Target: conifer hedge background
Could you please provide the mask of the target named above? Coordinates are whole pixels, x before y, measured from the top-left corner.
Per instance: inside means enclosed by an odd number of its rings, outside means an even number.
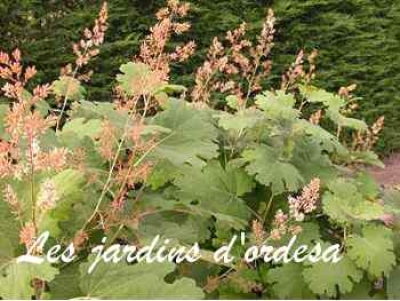
[[[357,95],[362,98],[359,114],[369,122],[381,115],[386,116],[386,127],[378,148],[384,154],[400,148],[400,1],[395,0],[239,0],[189,0],[192,4],[192,11],[189,20],[192,24],[191,34],[181,37],[186,40],[194,39],[201,50],[184,66],[175,66],[172,81],[186,84],[193,79],[192,73],[200,63],[212,38],[238,25],[244,20],[248,22],[251,32],[257,32],[268,7],[274,8],[278,21],[278,29],[274,54],[274,77],[269,80],[277,82],[280,73],[293,61],[295,55],[300,48],[308,50],[316,48],[321,52],[318,61],[318,85],[334,92],[341,86],[353,83],[358,84]],[[58,67],[73,60],[71,43],[78,40],[81,32],[97,14],[101,1],[87,0],[51,0],[47,1],[35,0],[1,0],[0,5],[0,49],[9,50],[17,46],[24,52],[25,59],[35,64],[41,73],[37,78],[43,81],[55,79],[59,72]],[[95,73],[88,89],[91,99],[106,101],[110,98],[109,79],[114,78],[119,66],[136,53],[141,39],[154,21],[153,13],[165,3],[160,0],[109,0],[110,26],[101,54],[93,63]]]

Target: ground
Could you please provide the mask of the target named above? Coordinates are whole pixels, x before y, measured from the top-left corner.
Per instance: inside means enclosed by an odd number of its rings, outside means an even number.
[[[400,153],[396,153],[398,154],[394,154],[387,158],[383,160],[385,165],[385,168],[372,168],[370,171],[371,175],[381,184],[386,186],[387,185],[400,185]]]

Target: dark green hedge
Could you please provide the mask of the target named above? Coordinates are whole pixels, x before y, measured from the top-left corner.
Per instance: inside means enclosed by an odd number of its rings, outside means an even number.
[[[262,19],[268,7],[274,7],[278,20],[278,30],[274,52],[274,81],[293,59],[299,48],[320,50],[318,80],[320,85],[331,90],[336,90],[339,86],[356,83],[360,86],[356,94],[362,98],[360,113],[369,123],[382,114],[386,116],[386,127],[379,145],[381,151],[387,152],[400,147],[400,0],[259,0],[221,0],[217,1],[203,0],[191,0],[192,12],[189,18],[193,25],[191,32],[181,39],[194,39],[199,45],[199,52],[184,66],[173,66],[173,80],[188,85],[193,79],[192,73],[201,62],[212,37],[235,27],[244,19],[250,24],[250,32],[254,35],[260,27]],[[3,0],[0,4],[0,32],[1,36],[0,47],[8,51],[18,45],[25,53],[27,62],[34,62],[41,72],[38,80],[51,80],[57,76],[60,66],[72,60],[71,42],[78,40],[82,29],[91,23],[100,6],[100,1],[83,0],[77,1]],[[141,40],[154,20],[152,15],[165,2],[158,0],[109,0],[110,26],[105,43],[100,56],[92,63],[95,73],[89,88],[90,99],[102,101],[109,99],[109,88],[120,64],[125,62],[136,53]]]

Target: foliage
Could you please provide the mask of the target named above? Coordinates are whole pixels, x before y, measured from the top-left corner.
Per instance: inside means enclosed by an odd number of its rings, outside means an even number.
[[[400,146],[398,114],[400,101],[398,94],[400,61],[397,54],[399,50],[399,19],[400,7],[398,1],[346,0],[339,3],[334,0],[309,0],[305,1],[287,0],[265,0],[261,1],[241,0],[234,1],[225,0],[221,1],[190,1],[193,8],[188,18],[193,25],[189,36],[197,42],[199,52],[185,65],[172,64],[171,81],[190,86],[194,80],[191,75],[206,56],[206,50],[214,36],[218,36],[239,24],[244,20],[249,23],[250,36],[254,36],[260,28],[267,7],[274,9],[278,17],[278,29],[274,53],[278,54],[274,60],[273,71],[273,78],[267,80],[265,84],[278,81],[281,74],[291,62],[297,51],[302,48],[309,52],[313,49],[319,50],[318,67],[320,71],[316,80],[320,87],[333,91],[348,83],[358,84],[357,96],[362,98],[357,116],[370,122],[385,114],[387,123],[378,145],[379,152],[388,153]],[[69,44],[78,38],[80,29],[95,15],[95,7],[100,7],[100,1],[61,1],[41,2],[28,0],[2,1],[0,8],[2,18],[0,32],[3,38],[0,48],[9,50],[18,47],[26,53],[25,59],[27,63],[35,63],[39,70],[37,79],[43,82],[49,81],[58,76],[58,68],[72,59],[69,49]],[[133,56],[139,48],[141,40],[154,20],[149,16],[164,4],[162,0],[142,1],[115,0],[110,2],[110,27],[105,46],[93,65],[95,73],[87,87],[89,98],[99,101],[107,101],[110,97],[113,81],[120,65],[125,63],[125,58]],[[178,37],[177,41],[185,40],[185,37]]]
[[[0,54],[1,78],[6,81],[2,90],[8,102],[1,103],[0,179],[1,191],[0,215],[1,253],[0,297],[12,299],[103,298],[111,299],[146,298],[343,298],[361,293],[363,298],[382,296],[390,298],[398,294],[400,200],[396,191],[382,191],[362,169],[368,165],[381,165],[371,149],[381,127],[371,127],[351,116],[349,108],[354,102],[350,86],[335,94],[314,86],[314,54],[307,57],[300,51],[295,62],[283,76],[281,87],[264,89],[258,83],[269,71],[275,17],[269,12],[256,42],[246,39],[244,26],[227,33],[226,40],[213,39],[207,60],[196,72],[195,86],[190,88],[168,84],[169,64],[186,60],[191,53],[191,44],[165,46],[172,36],[188,30],[186,23],[179,20],[187,14],[188,6],[177,1],[168,1],[168,10],[160,10],[151,34],[145,38],[138,56],[121,67],[115,81],[114,98],[109,102],[88,101],[84,82],[90,75],[84,67],[97,55],[108,25],[107,8],[103,6],[93,28],[86,31],[74,50],[75,62],[65,67],[60,77],[55,76],[53,82],[30,88],[37,69],[23,65],[20,50]],[[170,249],[199,242],[203,259],[195,263],[100,263],[92,273],[86,273],[95,258],[88,253],[107,236],[106,244],[131,245],[141,250],[157,234],[170,241]],[[244,265],[241,256],[249,245],[285,245],[292,235],[297,235],[300,243],[311,247],[318,242],[325,247],[339,243],[342,260],[335,264],[302,262],[281,265],[260,260]],[[79,256],[67,264],[54,263],[38,266],[17,263],[17,258],[31,248],[35,238],[45,230],[49,230],[51,242],[67,246],[71,241]],[[246,244],[235,245],[233,251],[238,256],[229,265],[216,262],[208,255],[226,243],[240,231],[248,232]],[[32,247],[36,255],[43,255],[51,248],[47,244],[42,248]]]

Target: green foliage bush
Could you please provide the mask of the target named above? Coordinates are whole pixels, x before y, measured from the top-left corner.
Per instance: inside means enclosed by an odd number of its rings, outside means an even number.
[[[115,102],[95,102],[86,93],[84,81],[79,81],[79,72],[68,72],[52,81],[51,86],[41,85],[31,89],[28,80],[35,76],[33,68],[22,68],[19,50],[10,54],[0,53],[1,77],[8,82],[2,89],[8,101],[0,103],[0,183],[2,192],[0,206],[0,297],[4,299],[45,299],[96,298],[118,299],[141,298],[266,298],[295,299],[328,298],[358,299],[398,297],[400,195],[397,189],[382,190],[363,170],[363,165],[382,165],[370,149],[351,146],[345,133],[371,134],[365,122],[347,116],[347,108],[352,100],[342,93],[331,93],[315,86],[311,80],[312,70],[298,78],[299,63],[287,73],[282,88],[254,92],[252,84],[240,86],[252,92],[233,95],[212,94],[208,102],[195,102],[184,86],[168,84],[158,68],[162,61],[152,66],[153,53],[123,63],[113,80]],[[171,239],[175,247],[199,242],[203,259],[195,264],[158,263],[101,264],[88,276],[87,271],[94,258],[89,251],[106,235],[111,243],[143,246],[156,235]],[[299,243],[310,247],[320,242],[324,248],[339,242],[342,260],[337,263],[308,263],[272,264],[259,261],[245,265],[240,258],[246,248],[255,244],[285,245],[293,234],[298,234]],[[21,264],[16,259],[31,247],[33,240],[44,230],[50,231],[51,241],[66,245],[72,240],[80,257],[69,263]],[[233,250],[237,258],[229,264],[215,263],[209,255],[241,231],[246,231],[248,239],[244,245],[236,244]],[[92,51],[99,47],[92,30],[80,43]],[[163,53],[155,52],[155,59],[171,53],[162,47]],[[38,256],[51,247],[47,245],[42,249],[34,249]],[[258,55],[251,51],[246,55],[251,60]],[[272,24],[267,22],[267,32],[271,32]],[[218,68],[220,77],[228,75]],[[258,75],[258,68],[249,74]],[[239,84],[245,80],[236,78]]]
[[[250,24],[250,33],[258,32],[267,7],[273,7],[279,20],[275,52],[280,55],[274,62],[274,73],[277,79],[292,61],[298,50],[304,48],[308,51],[314,47],[320,51],[318,63],[319,74],[317,79],[320,86],[333,91],[344,85],[355,83],[359,86],[357,93],[362,99],[358,116],[370,123],[383,114],[386,119],[386,126],[377,149],[382,153],[388,153],[400,146],[400,137],[398,131],[400,124],[399,111],[400,61],[399,57],[400,7],[399,1],[347,0],[338,2],[334,0],[289,0],[261,1],[245,0],[227,1],[191,1],[193,7],[189,20],[194,24],[189,36],[182,39],[195,39],[199,49],[195,56],[184,66],[173,66],[172,80],[188,86],[193,82],[192,73],[203,60],[208,46],[214,36],[219,36],[228,30],[235,27],[244,20]],[[0,4],[2,16],[0,31],[3,38],[0,44],[2,49],[10,50],[17,46],[25,52],[27,62],[34,62],[42,72],[38,78],[45,81],[54,78],[58,73],[58,67],[71,60],[70,43],[78,38],[81,30],[94,16],[100,1],[61,1],[41,2],[25,0],[12,1],[6,0]],[[153,21],[152,16],[154,11],[163,5],[162,0],[144,1],[113,0],[109,3],[111,15],[110,27],[102,53],[94,63],[95,73],[88,90],[91,99],[106,101],[110,95],[112,80],[126,57],[132,56],[137,52],[141,39],[147,32]]]

